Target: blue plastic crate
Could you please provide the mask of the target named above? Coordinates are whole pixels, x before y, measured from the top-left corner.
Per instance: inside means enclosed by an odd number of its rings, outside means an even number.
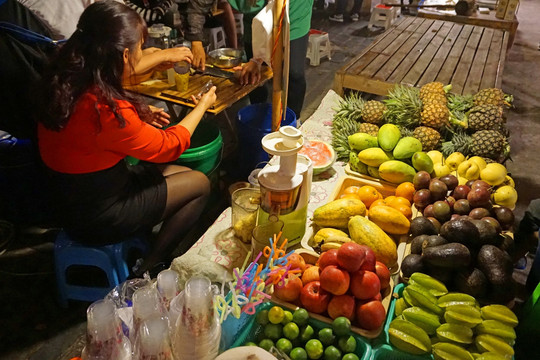
[[[247,342],[256,340],[257,336],[263,331],[263,327],[256,322],[256,314],[249,317],[249,321],[245,323],[244,327],[240,333],[238,333],[233,344],[232,344],[231,348],[242,346]],[[360,360],[370,360],[372,357],[372,350],[370,345],[361,337],[353,333],[350,334],[356,339],[357,347],[355,354],[359,357]],[[308,322],[316,331],[323,328],[329,327],[329,325],[321,321],[311,318],[310,318]],[[274,306],[278,305],[272,302],[265,302],[257,307],[257,313],[263,310],[267,310]]]

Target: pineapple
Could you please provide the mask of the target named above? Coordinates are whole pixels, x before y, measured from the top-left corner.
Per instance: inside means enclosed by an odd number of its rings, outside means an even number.
[[[358,132],[365,133],[376,137],[378,135],[379,127],[378,125],[367,123],[360,123],[358,127]]]
[[[340,101],[338,109],[334,109],[336,112],[333,119],[340,118],[346,118],[350,120],[360,121],[365,102],[361,97],[358,92],[351,92],[350,94]]]
[[[505,105],[509,107],[511,106],[511,102],[513,101],[513,97],[504,93],[501,89],[495,88],[486,88],[488,89],[483,89],[474,95],[473,100],[475,106],[489,104],[499,106],[501,107]]]
[[[495,160],[499,159],[504,149],[506,144],[506,140],[498,131],[494,130],[482,130],[474,133],[471,137],[471,151],[473,155],[477,156],[486,157]]]
[[[412,87],[401,85],[396,85],[389,93],[387,97],[383,102],[386,106],[387,110],[384,116],[385,122],[394,124],[399,126],[413,128],[420,125],[420,117],[422,106],[419,95],[419,89]]]
[[[415,128],[412,136],[419,140],[422,144],[422,151],[426,151],[425,152],[437,149],[439,148],[441,137],[440,133],[436,130],[429,127],[422,126]]]
[[[449,125],[449,111],[446,104],[436,103],[428,103],[423,106],[421,114],[421,124],[425,126],[431,127],[437,130],[439,130]]]
[[[429,93],[422,98],[422,102],[423,104],[434,103],[434,102],[444,104],[442,105],[447,105],[447,97],[438,93]]]
[[[444,85],[440,82],[431,82],[424,85],[420,88],[420,98],[422,101],[426,101],[427,96],[430,95],[436,94],[445,97],[446,93]]]
[[[363,120],[367,123],[381,125],[383,121],[383,118],[386,107],[382,102],[374,100],[370,100],[365,103],[363,108],[362,115]]]
[[[494,130],[501,131],[504,126],[503,112],[503,108],[495,105],[491,105],[487,104],[473,107],[468,114],[468,128],[473,132],[481,130]]]

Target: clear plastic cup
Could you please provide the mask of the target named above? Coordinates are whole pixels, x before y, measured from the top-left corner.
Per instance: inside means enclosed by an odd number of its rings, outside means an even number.
[[[178,280],[179,276],[177,272],[171,269],[167,269],[160,272],[157,277],[157,289],[166,308],[168,309],[171,301],[179,292],[179,285]]]
[[[189,84],[189,76],[190,76],[189,72],[187,73],[182,74],[176,73],[174,74],[174,78],[176,86],[176,90],[180,92],[185,92],[188,90]]]
[[[242,242],[250,244],[251,239],[251,234],[256,225],[257,217],[257,212],[260,202],[260,192],[258,189],[248,188],[242,188],[233,192],[231,197],[232,215],[232,226],[235,234]]]

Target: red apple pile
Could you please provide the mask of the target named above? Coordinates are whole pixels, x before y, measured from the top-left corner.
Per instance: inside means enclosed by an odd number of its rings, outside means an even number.
[[[316,265],[305,264],[302,257],[296,254],[289,255],[289,263],[292,268],[299,268],[303,270],[301,276],[291,275],[287,277],[285,286],[275,289],[274,294],[279,299],[296,304],[314,313],[326,315],[333,319],[342,316],[347,317],[355,325],[366,330],[376,330],[382,326],[386,317],[386,311],[381,301],[383,292],[390,286],[390,272],[384,264],[376,260],[373,250],[367,246],[351,242],[343,244],[339,249],[333,249],[322,253]]]

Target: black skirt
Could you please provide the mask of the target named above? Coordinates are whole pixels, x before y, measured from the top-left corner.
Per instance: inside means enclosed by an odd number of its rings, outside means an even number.
[[[160,222],[166,206],[167,188],[165,179],[161,172],[155,165],[143,163],[133,166],[127,165],[125,161],[121,161],[114,166],[101,171],[85,174],[67,174],[51,171],[54,198],[53,207],[55,208],[59,224],[77,241],[88,244],[99,245],[109,244],[124,241],[127,236],[134,234],[151,231],[152,227]]]

